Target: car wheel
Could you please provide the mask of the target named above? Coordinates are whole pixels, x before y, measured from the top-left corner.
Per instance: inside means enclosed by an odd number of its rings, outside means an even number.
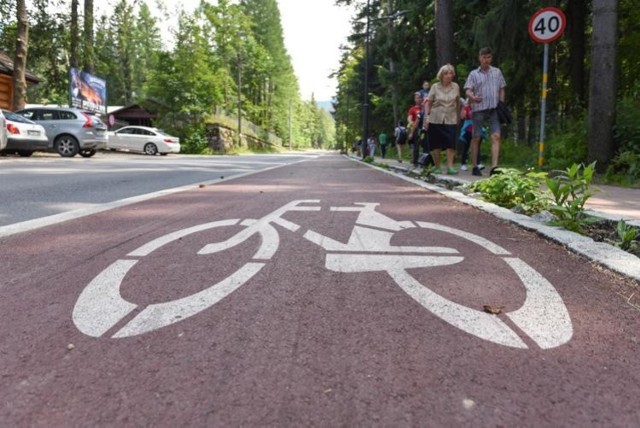
[[[157,146],[155,144],[151,143],[147,143],[144,147],[144,153],[148,155],[156,155],[158,152]]]
[[[80,150],[79,154],[83,157],[88,158],[93,156],[96,154],[96,150],[92,149],[82,149],[84,150]]]
[[[26,151],[22,150],[17,152],[20,157],[28,157],[32,156],[33,152],[31,151]]]
[[[77,140],[73,136],[67,135],[62,135],[57,137],[54,143],[54,147],[56,151],[60,156],[65,157],[72,157],[79,153],[79,145]]]

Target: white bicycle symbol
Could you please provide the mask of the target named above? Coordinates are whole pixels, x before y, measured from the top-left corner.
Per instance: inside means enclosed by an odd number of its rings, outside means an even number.
[[[348,243],[343,243],[309,230],[304,234],[305,238],[326,250],[325,267],[331,271],[348,273],[386,271],[401,289],[427,310],[459,329],[493,343],[515,348],[528,349],[522,338],[497,316],[453,302],[430,290],[406,271],[412,268],[451,265],[465,260],[456,249],[445,247],[391,246],[391,238],[398,231],[413,228],[432,229],[452,234],[478,244],[503,260],[518,276],[526,289],[526,300],[520,308],[505,314],[513,323],[542,349],[550,349],[568,342],[573,334],[572,324],[566,307],[554,287],[533,268],[501,247],[480,236],[434,223],[425,222],[397,221],[375,211],[378,203],[356,203],[350,207],[331,207],[330,211],[351,211],[359,213]],[[177,231],[158,238],[129,253],[126,259],[117,260],[99,274],[88,284],[80,295],[73,310],[73,320],[80,332],[93,337],[101,337],[139,307],[121,297],[120,286],[128,272],[144,257],[161,247],[185,236],[214,228],[241,225],[244,229],[227,240],[206,245],[197,254],[203,255],[217,253],[236,246],[256,234],[261,236],[261,244],[251,260],[228,277],[197,293],[171,301],[148,305],[114,334],[112,338],[125,338],[153,331],[186,319],[209,308],[247,282],[261,270],[278,249],[280,237],[275,225],[296,233],[301,227],[283,218],[284,213],[295,211],[320,211],[319,200],[297,200],[289,203],[260,219],[235,219],[212,222]]]

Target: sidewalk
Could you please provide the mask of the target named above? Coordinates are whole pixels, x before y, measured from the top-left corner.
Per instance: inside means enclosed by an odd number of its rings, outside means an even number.
[[[640,189],[627,188],[607,185],[593,185],[592,188],[594,195],[587,202],[585,206],[591,214],[611,220],[616,220],[624,219],[632,224],[640,226]],[[475,176],[471,175],[471,170],[465,171],[459,171],[457,175],[449,175],[443,174],[435,175],[440,179],[447,180],[458,183],[464,184],[488,177],[489,175],[488,169],[484,169],[482,177]],[[386,164],[393,168],[408,171],[415,170],[419,171],[421,168],[414,168],[412,164],[406,162],[400,163],[395,159],[386,159],[376,156],[374,162]]]

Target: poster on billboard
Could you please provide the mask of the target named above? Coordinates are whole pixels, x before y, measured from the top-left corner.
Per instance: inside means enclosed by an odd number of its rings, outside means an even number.
[[[89,73],[84,72],[71,66],[70,71],[70,101],[71,107],[77,108],[102,114],[106,114],[106,81],[95,76]]]

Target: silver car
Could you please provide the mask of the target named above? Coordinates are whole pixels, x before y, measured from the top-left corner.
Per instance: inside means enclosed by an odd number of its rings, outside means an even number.
[[[6,127],[6,120],[4,116],[0,110],[0,151],[5,149],[7,145],[8,139],[8,135]]]
[[[105,149],[107,141],[107,127],[99,118],[91,113],[76,108],[54,107],[34,107],[17,111],[16,113],[36,122],[45,128],[48,139],[48,149],[56,152],[64,157],[72,157],[78,154],[84,157],[91,157],[100,149]]]
[[[5,117],[6,121],[6,129],[8,133],[8,141],[6,147],[1,153],[5,153],[9,154],[16,153],[23,157],[28,157],[32,155],[34,151],[46,151],[48,148],[48,139],[44,128],[40,125],[20,115],[7,110],[0,110]]]

